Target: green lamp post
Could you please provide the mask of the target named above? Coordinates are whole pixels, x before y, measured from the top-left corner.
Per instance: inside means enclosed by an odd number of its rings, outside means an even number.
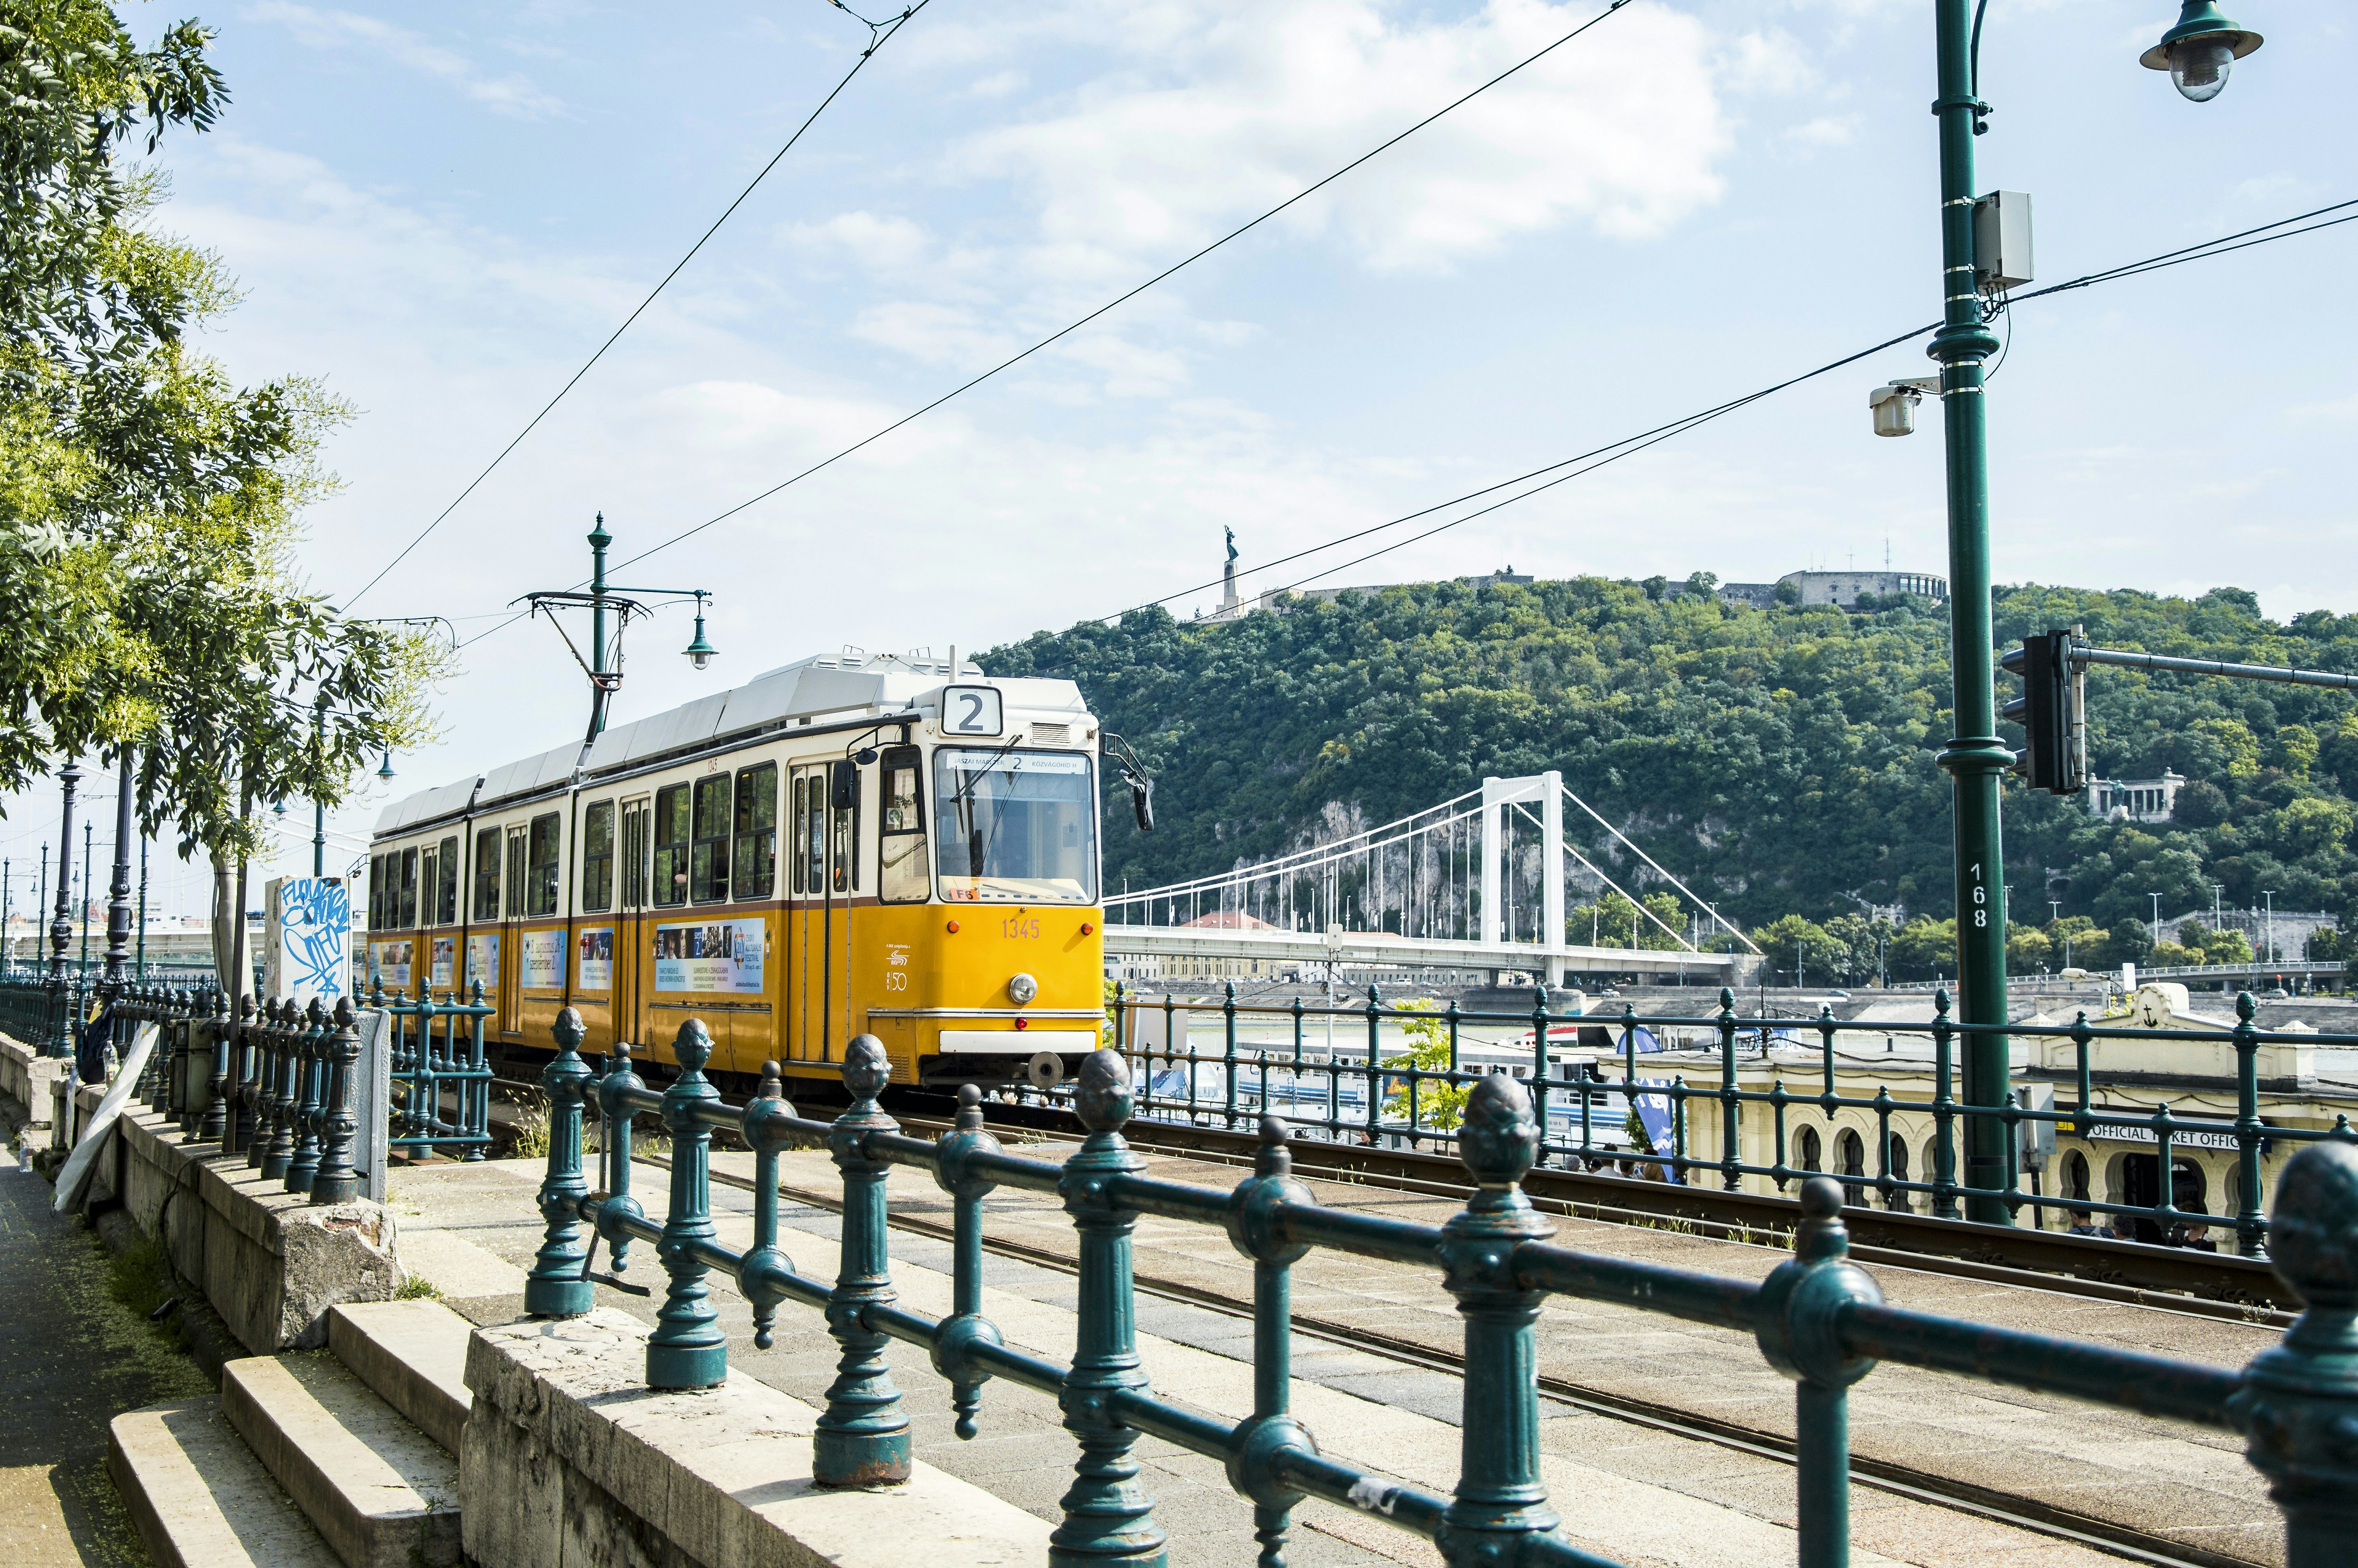
[[[1996,732],[1983,364],[1999,345],[1985,319],[1974,253],[1976,183],[1974,141],[1989,111],[1976,92],[1974,0],[1936,0],[1938,83],[1943,320],[1927,350],[1940,364],[1946,457],[1954,735],[1938,760],[1953,780],[1960,1019],[1968,1024],[2002,1024],[2006,1021],[2006,919],[1999,784],[2016,759]],[[2184,0],[2180,19],[2141,59],[2147,67],[2169,70],[2182,95],[2198,103],[2217,95],[2233,61],[2258,48],[2262,38],[2223,17],[2212,0]],[[2001,1108],[2008,1098],[2009,1042],[2001,1033],[1964,1036],[1963,1098],[1970,1107]],[[1997,1115],[1967,1118],[1964,1174],[1968,1186],[1993,1195],[2009,1187],[2011,1164],[2006,1124]],[[2000,1196],[1968,1196],[1967,1219],[2010,1225],[2013,1213]]]

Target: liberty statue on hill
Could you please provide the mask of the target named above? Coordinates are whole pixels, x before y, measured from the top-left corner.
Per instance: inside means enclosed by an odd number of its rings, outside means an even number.
[[[1239,554],[1236,545],[1233,528],[1224,527],[1226,541],[1226,557],[1223,568],[1223,593],[1221,607],[1222,611],[1232,611],[1238,607],[1235,580],[1235,565]]]

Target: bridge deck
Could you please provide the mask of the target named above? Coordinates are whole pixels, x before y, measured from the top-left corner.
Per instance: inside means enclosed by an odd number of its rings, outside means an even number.
[[[1854,1394],[1854,1434],[1861,1461],[1929,1475],[2135,1537],[2170,1542],[2188,1561],[2280,1563],[2280,1526],[2232,1437],[1888,1368]],[[1547,1482],[1574,1537],[1628,1562],[1710,1568],[1793,1561],[1791,1470],[1774,1456],[1609,1416],[1556,1399],[1542,1406]],[[1552,1302],[1541,1321],[1544,1386],[1736,1431],[1790,1433],[1791,1396],[1746,1337],[1589,1303]],[[1455,1478],[1457,1387],[1446,1371],[1306,1333],[1296,1347],[1296,1409],[1328,1450],[1441,1490]],[[1230,1419],[1250,1409],[1250,1326],[1232,1313],[1170,1294],[1239,1299],[1249,1288],[1249,1266],[1203,1229],[1148,1219],[1139,1228],[1141,1302],[1141,1353],[1157,1387]],[[926,1459],[1051,1519],[1073,1456],[1052,1401],[1000,1382],[986,1390],[983,1438],[963,1444],[949,1434],[946,1389],[914,1350],[892,1348]],[[1987,1321],[2088,1336],[2236,1365],[2276,1336],[2271,1330],[1878,1267],[1892,1299]],[[2118,1560],[2040,1532],[1887,1491],[1857,1492],[1857,1563],[2090,1564]],[[991,1257],[986,1308],[1013,1342],[1061,1358],[1074,1341],[1074,1280],[1052,1260],[1073,1255],[1073,1231],[1050,1200],[1001,1191],[985,1204],[993,1241],[1032,1251],[1039,1260]],[[1299,1315],[1444,1354],[1460,1342],[1455,1306],[1429,1272],[1314,1254],[1295,1271]],[[462,1237],[520,1269],[539,1239],[529,1202],[535,1162],[407,1170],[394,1182],[408,1231]],[[1249,1562],[1249,1512],[1203,1460],[1151,1441],[1140,1449],[1178,1565]],[[835,1350],[814,1314],[784,1310],[776,1350],[754,1351],[743,1303],[714,1278],[733,1364],[815,1403],[833,1375]],[[1779,1259],[1773,1250],[1666,1231],[1561,1220],[1560,1238],[1588,1249],[1758,1277]],[[1310,1506],[1291,1560],[1300,1565],[1439,1563],[1421,1541],[1343,1510]],[[948,1246],[903,1229],[894,1235],[894,1276],[904,1301],[930,1313],[948,1310]],[[816,1202],[787,1207],[784,1242],[806,1272],[832,1274],[835,1217]],[[1313,1183],[1322,1202],[1437,1221],[1448,1202],[1349,1184]],[[948,1201],[925,1177],[896,1169],[890,1188],[896,1220],[946,1226]],[[818,1200],[840,1190],[824,1153],[787,1155],[783,1185]],[[715,1185],[721,1239],[741,1248],[750,1239],[750,1194]],[[457,1304],[488,1321],[514,1314],[521,1303],[480,1280]],[[602,1299],[650,1318],[664,1280],[644,1248],[629,1276],[657,1289],[653,1301],[601,1292]],[[1227,1185],[1234,1167],[1156,1158],[1153,1174]],[[752,1156],[719,1153],[715,1173],[744,1180]],[[668,1173],[645,1166],[642,1190],[659,1191]]]

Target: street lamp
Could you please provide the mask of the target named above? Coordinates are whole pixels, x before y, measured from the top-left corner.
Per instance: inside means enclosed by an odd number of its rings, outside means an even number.
[[[711,593],[702,589],[625,589],[608,583],[606,557],[613,537],[604,528],[601,512],[587,537],[593,557],[589,592],[537,590],[514,602],[528,603],[534,615],[547,611],[592,686],[591,711],[584,744],[584,755],[606,726],[609,701],[622,681],[621,638],[631,619],[653,612],[636,596],[694,600],[697,612],[692,641],[682,652],[698,672],[705,671],[717,652],[705,634],[705,611]],[[590,655],[585,660],[556,618],[559,608],[586,607],[591,611]],[[617,617],[611,644],[606,632],[610,611]]]
[[[1975,145],[1991,112],[1978,92],[1974,0],[1936,0],[1937,100],[1943,319],[1927,351],[1940,366],[1950,560],[1953,735],[1938,760],[1952,779],[1959,1022],[2002,1029],[2007,1019],[2000,781],[2017,764],[1996,726],[1985,365],[2000,345],[1990,326],[2008,285],[2027,277],[2006,232],[2014,204],[1985,197],[1977,188]],[[2221,18],[2211,0],[2187,0],[2179,21],[2158,47],[2189,97],[2210,97],[2234,58],[2257,47],[2259,39]],[[1967,1219],[2005,1225],[2015,1218],[2000,1194],[2009,1184],[2008,1127],[1987,1113],[1967,1119],[1964,1157]],[[1968,1034],[1963,1049],[1963,1100],[1988,1113],[2011,1103],[2008,1040],[1995,1032]],[[2000,257],[1977,256],[1976,230],[1991,228]]]
[[[2184,0],[2179,23],[2165,33],[2159,42],[2138,57],[2147,69],[2169,71],[2179,92],[2190,102],[2207,102],[2223,91],[2233,62],[2256,50],[2263,42],[2262,35],[2242,28],[2220,13],[2213,0]]]

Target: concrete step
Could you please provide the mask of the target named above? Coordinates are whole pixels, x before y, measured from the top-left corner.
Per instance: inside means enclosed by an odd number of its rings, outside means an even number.
[[[439,1303],[427,1299],[340,1304],[329,1312],[329,1346],[334,1357],[394,1409],[454,1456],[458,1454],[471,1400],[463,1380],[471,1324]]]
[[[223,1368],[222,1400],[228,1420],[348,1568],[455,1568],[461,1557],[457,1460],[330,1356],[321,1351],[233,1360]]]
[[[219,1398],[207,1397],[151,1406],[120,1414],[110,1424],[108,1470],[157,1568],[341,1568],[335,1554],[230,1425]]]

